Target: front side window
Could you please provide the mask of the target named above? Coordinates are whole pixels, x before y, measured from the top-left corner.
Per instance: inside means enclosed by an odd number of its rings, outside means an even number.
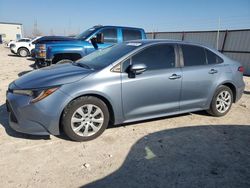
[[[117,29],[109,28],[107,29],[105,29],[101,30],[101,34],[102,32],[104,36],[104,42],[107,43],[117,43]]]
[[[159,45],[155,45],[147,48],[137,54],[132,57],[132,63],[135,64],[144,64],[147,66],[147,70],[157,70],[170,68],[174,68],[175,66],[175,54],[174,47],[173,45],[165,44],[161,44]]]
[[[201,47],[189,45],[182,45],[182,49],[184,61],[184,65],[186,66],[190,66],[205,65],[207,64],[205,52],[205,49]]]
[[[127,29],[123,29],[122,32],[123,37],[123,41],[135,40],[142,39],[141,31],[137,30]]]

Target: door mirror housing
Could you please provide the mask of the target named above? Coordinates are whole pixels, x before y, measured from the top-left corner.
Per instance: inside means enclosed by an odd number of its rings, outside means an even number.
[[[90,39],[90,40],[92,44],[95,49],[98,49],[98,44],[100,44],[104,43],[104,37],[103,33],[98,33],[98,34]]]
[[[130,66],[129,71],[129,78],[134,78],[136,74],[137,75],[143,73],[145,70],[146,72],[147,66],[144,64],[134,64]]]

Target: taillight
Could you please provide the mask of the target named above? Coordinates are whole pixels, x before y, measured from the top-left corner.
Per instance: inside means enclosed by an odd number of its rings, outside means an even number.
[[[244,68],[245,67],[241,66],[239,68],[238,66],[238,71],[243,73],[244,72]]]

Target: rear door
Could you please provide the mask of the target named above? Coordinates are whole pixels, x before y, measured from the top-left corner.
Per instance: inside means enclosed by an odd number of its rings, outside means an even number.
[[[179,104],[181,84],[181,70],[176,65],[177,60],[176,57],[177,52],[176,51],[175,45],[169,44],[158,44],[146,48],[139,52],[123,63],[123,71],[121,75],[122,81],[122,92],[123,110],[126,121],[136,120],[161,116],[169,113],[173,113],[179,110]],[[132,65],[141,64],[145,64],[147,67],[146,71],[131,78],[128,75],[128,67]]]
[[[216,81],[221,73],[222,67],[219,61],[219,57],[210,51],[202,47],[193,45],[181,45],[183,61],[184,65],[182,68],[182,73],[183,77],[180,106],[180,110],[183,111],[192,109],[196,110],[203,109],[207,104],[209,97],[214,90],[216,86]]]

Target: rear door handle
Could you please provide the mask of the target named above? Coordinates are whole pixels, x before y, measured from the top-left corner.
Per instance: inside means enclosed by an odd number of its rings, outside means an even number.
[[[213,74],[218,73],[218,71],[214,69],[211,69],[209,72],[209,74]]]
[[[173,74],[168,78],[172,80],[179,79],[181,78],[181,75]]]

